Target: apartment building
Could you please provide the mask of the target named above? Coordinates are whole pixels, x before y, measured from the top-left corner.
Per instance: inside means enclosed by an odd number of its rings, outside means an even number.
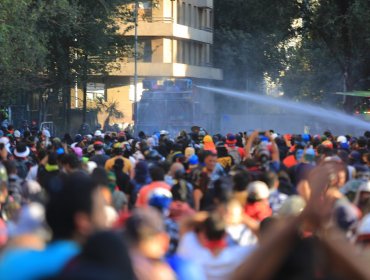
[[[137,30],[138,34],[138,78],[137,91],[139,100],[143,89],[143,79],[151,79],[162,81],[168,79],[189,78],[198,84],[206,84],[213,80],[222,80],[222,71],[212,67],[213,21],[213,0],[156,0],[153,5],[151,1],[139,1],[138,24]],[[107,78],[89,82],[87,90],[87,102],[94,102],[97,96],[104,97],[108,103],[117,102],[118,108],[125,116],[121,119],[111,118],[111,122],[122,124],[132,123],[132,119],[134,95],[134,58],[122,62],[120,68],[114,70]],[[72,108],[78,108],[82,107],[81,94],[77,88],[72,90]],[[98,117],[99,123],[103,124],[106,114],[102,113]],[[126,35],[133,36],[135,31],[131,29]],[[121,32],[126,28],[122,25]]]

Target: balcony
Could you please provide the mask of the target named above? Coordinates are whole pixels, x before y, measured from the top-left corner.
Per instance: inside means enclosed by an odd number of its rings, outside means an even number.
[[[196,66],[184,64],[176,63],[138,63],[138,76],[145,77],[178,77],[185,78],[183,77],[193,78],[213,80],[222,80],[222,72],[220,69],[209,67]],[[126,63],[121,65],[121,69],[117,69],[112,71],[109,75],[116,76],[134,76],[134,63]]]
[[[159,37],[171,37],[192,40],[201,42],[209,44],[213,44],[213,33],[211,28],[201,27],[201,29],[198,29],[184,25],[174,23],[172,18],[151,17],[144,20],[140,20],[138,24],[138,36]],[[134,36],[134,30],[133,28],[124,34],[130,36]],[[125,26],[121,26],[120,32],[123,32],[125,30]]]

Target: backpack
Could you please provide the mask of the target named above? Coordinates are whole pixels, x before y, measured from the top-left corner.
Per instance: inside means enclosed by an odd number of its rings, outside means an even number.
[[[241,163],[242,159],[237,147],[232,147],[234,148],[228,147],[227,150],[228,150],[228,154],[232,157],[235,165],[237,165]]]

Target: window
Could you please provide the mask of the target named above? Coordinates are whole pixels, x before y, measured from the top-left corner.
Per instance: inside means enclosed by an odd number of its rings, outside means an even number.
[[[177,22],[178,24],[182,24],[182,17],[181,2],[179,1],[177,1]]]
[[[192,8],[191,4],[188,4],[188,20],[187,24],[188,26],[192,26]]]
[[[95,83],[91,82],[87,84],[87,92],[86,96],[87,100],[92,101],[96,101],[97,98],[103,98],[105,101],[106,96],[105,95],[105,84],[101,83]]]
[[[152,49],[151,40],[145,40],[143,43],[143,61],[146,62],[152,62]]]

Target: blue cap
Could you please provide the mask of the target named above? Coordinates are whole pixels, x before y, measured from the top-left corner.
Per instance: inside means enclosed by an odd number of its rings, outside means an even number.
[[[199,160],[197,155],[192,155],[189,159],[188,161],[190,165],[194,165],[199,164]]]
[[[57,149],[56,152],[58,155],[64,154],[64,149],[60,147],[60,148]]]

